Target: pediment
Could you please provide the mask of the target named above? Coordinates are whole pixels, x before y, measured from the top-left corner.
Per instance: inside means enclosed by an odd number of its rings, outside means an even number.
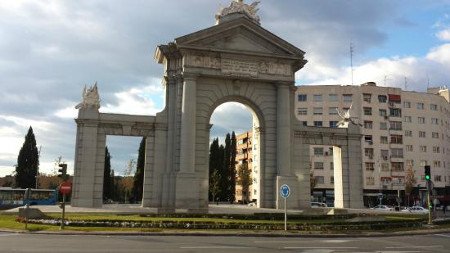
[[[245,18],[241,18],[217,25],[200,31],[177,38],[175,41],[178,48],[191,48],[199,50],[218,51],[224,52],[251,54],[259,54],[270,55],[279,57],[298,58],[303,59],[304,52],[296,47],[254,23]]]

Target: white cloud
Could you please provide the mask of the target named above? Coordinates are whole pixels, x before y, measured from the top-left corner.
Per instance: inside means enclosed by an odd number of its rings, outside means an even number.
[[[444,44],[435,48],[431,49],[429,53],[427,54],[426,58],[430,60],[434,61],[441,64],[448,64],[449,66],[448,70],[450,70],[450,43],[446,44]]]
[[[153,115],[162,110],[159,105],[156,104],[152,98],[158,93],[162,93],[163,89],[155,86],[145,86],[147,87],[132,88],[128,90],[120,92],[115,94],[116,104],[109,103],[99,109],[103,112],[112,113],[134,114],[141,115]]]
[[[450,28],[448,28],[448,29],[440,31],[436,34],[436,37],[440,39],[441,40],[446,41],[450,41]]]

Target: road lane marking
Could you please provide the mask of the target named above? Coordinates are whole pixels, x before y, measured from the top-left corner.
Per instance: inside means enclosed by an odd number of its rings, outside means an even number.
[[[398,246],[384,247],[387,249],[407,249],[411,248],[415,249],[415,248],[419,249],[424,248],[434,248],[443,247],[443,245],[434,245],[424,246],[416,245],[413,245],[409,246]]]
[[[15,236],[20,235],[16,233],[2,233],[1,232],[0,237]]]
[[[181,246],[180,249],[246,249],[253,248],[255,247],[241,246]]]
[[[254,241],[254,243],[309,243],[312,241],[300,241],[296,240],[292,239],[294,240],[274,240],[258,241]],[[345,240],[335,239],[332,239],[328,240],[320,240],[320,243],[343,243],[350,242],[353,240]]]
[[[433,235],[444,237],[450,238],[450,234],[435,234]]]
[[[336,250],[343,249],[357,249],[360,247],[338,247],[334,246],[328,247],[309,246],[294,246],[290,247],[289,246],[285,247],[282,248],[286,249],[338,249]]]

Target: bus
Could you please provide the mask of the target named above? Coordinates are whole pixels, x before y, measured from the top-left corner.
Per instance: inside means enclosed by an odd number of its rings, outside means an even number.
[[[58,202],[58,197],[57,190],[53,189],[30,189],[30,196],[27,200],[24,197],[26,189],[15,188],[7,187],[0,187],[0,206],[2,209],[15,207],[22,206],[27,204],[32,205],[54,205]]]

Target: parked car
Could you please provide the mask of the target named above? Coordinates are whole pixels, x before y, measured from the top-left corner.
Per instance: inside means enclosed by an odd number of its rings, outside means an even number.
[[[386,205],[378,205],[376,206],[371,208],[372,210],[385,211],[394,211],[394,208],[391,207]]]
[[[416,213],[421,214],[425,214],[429,213],[429,210],[420,206],[411,206],[413,207],[406,208],[400,211],[405,212]]]
[[[326,207],[328,206],[324,203],[318,202],[311,202],[311,207],[313,208]]]

